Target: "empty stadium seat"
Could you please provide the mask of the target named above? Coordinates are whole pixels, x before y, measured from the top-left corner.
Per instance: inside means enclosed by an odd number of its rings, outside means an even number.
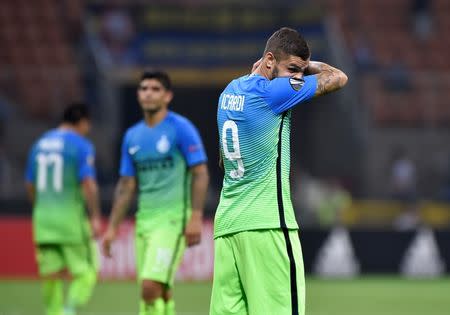
[[[2,49],[0,53],[0,65],[5,65],[6,73],[0,80],[0,87],[3,93],[14,100],[19,104],[23,104],[25,111],[37,118],[48,118],[51,114],[51,110],[74,98],[79,98],[81,91],[80,77],[76,71],[75,60],[69,40],[65,33],[66,25],[62,15],[59,11],[61,3],[51,0],[16,0],[2,3],[0,13],[0,39],[2,43]]]
[[[432,12],[431,11],[433,31],[427,39],[419,39],[414,32],[413,25],[412,4],[410,0],[361,0],[357,2],[345,0],[329,0],[330,11],[337,15],[349,46],[353,47],[355,37],[364,34],[369,46],[373,47],[376,63],[380,65],[379,71],[371,81],[370,88],[363,88],[363,93],[371,107],[375,123],[381,126],[387,126],[394,123],[406,126],[414,126],[419,127],[428,124],[450,126],[450,77],[442,78],[450,69],[450,59],[448,53],[450,46],[450,0],[435,0],[431,2]],[[412,87],[409,91],[394,92],[386,90],[386,84],[382,84],[385,73],[389,68],[399,62],[405,65],[411,77]],[[352,24],[348,23],[349,17],[353,19]]]

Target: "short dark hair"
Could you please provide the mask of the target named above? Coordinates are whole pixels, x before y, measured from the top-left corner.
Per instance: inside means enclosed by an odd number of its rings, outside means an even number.
[[[291,28],[283,27],[276,31],[271,36],[268,40],[264,51],[264,55],[268,52],[272,52],[276,59],[280,60],[285,58],[290,55],[301,57],[303,60],[307,60],[311,55],[309,47],[306,41],[301,34],[297,31]]]
[[[169,76],[166,72],[160,71],[145,71],[141,76],[140,82],[141,82],[147,79],[154,79],[158,81],[163,85],[165,89],[171,91],[172,89],[172,84]]]
[[[70,103],[65,109],[63,115],[63,122],[73,124],[77,124],[80,120],[85,119],[90,119],[90,115],[88,107],[85,103]]]

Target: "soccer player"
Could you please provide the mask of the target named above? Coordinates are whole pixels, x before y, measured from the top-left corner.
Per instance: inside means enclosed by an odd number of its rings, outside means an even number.
[[[215,218],[215,254],[214,277],[210,311],[211,315],[245,314],[270,315],[303,315],[305,311],[305,283],[301,248],[298,233],[298,228],[290,196],[289,176],[290,168],[290,133],[291,109],[308,100],[339,89],[346,85],[347,77],[343,72],[324,63],[310,61],[310,51],[306,42],[298,32],[289,28],[281,28],[268,39],[262,59],[255,63],[251,74],[238,78],[229,83],[219,98],[217,117],[218,121],[221,155],[225,173],[220,201]]]
[[[108,228],[104,238],[103,248],[107,256],[111,256],[111,244],[116,236],[118,227],[129,206],[137,186],[138,194],[138,210],[136,216],[136,259],[138,280],[141,290],[140,315],[175,315],[175,308],[171,293],[177,268],[182,258],[185,247],[200,243],[203,209],[208,183],[207,159],[199,133],[191,122],[186,118],[168,110],[168,106],[173,96],[169,75],[163,72],[144,72],[138,85],[137,96],[145,118],[127,130],[123,140],[120,167],[120,177],[117,186]]]
[[[95,155],[93,146],[85,137],[90,129],[90,117],[86,104],[73,104],[65,109],[62,122],[60,126],[43,134],[32,147],[26,169],[26,186],[29,197],[33,205],[33,228],[39,273],[43,280],[43,296],[47,315],[73,315],[78,308],[86,304],[92,293],[96,282],[98,266],[91,227],[96,237],[101,229],[99,197],[94,165]],[[63,273],[66,268],[71,273],[72,278],[64,309],[63,286]],[[85,203],[90,211],[91,226],[85,212]]]

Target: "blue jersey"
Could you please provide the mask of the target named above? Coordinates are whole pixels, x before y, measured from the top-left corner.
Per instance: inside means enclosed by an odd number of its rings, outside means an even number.
[[[54,129],[44,134],[33,146],[29,155],[26,171],[26,180],[34,185],[36,192],[36,196],[33,214],[34,236],[37,243],[80,243],[85,241],[90,232],[86,221],[84,199],[82,194],[81,183],[84,179],[90,177],[95,179],[95,169],[94,164],[95,154],[93,145],[86,139],[72,131],[64,129]]]
[[[169,111],[166,117],[155,126],[151,127],[142,120],[127,131],[123,140],[120,172],[120,176],[132,176],[137,178],[139,196],[138,201],[137,224],[138,232],[153,229],[170,220],[178,222],[185,221],[190,214],[190,208],[191,184],[189,168],[199,164],[205,163],[207,159],[201,139],[197,130],[191,122],[184,117],[173,112]]]
[[[278,78],[270,80],[258,75],[248,75],[232,81],[222,93],[219,99],[217,114],[221,153],[224,163],[224,178],[220,201],[215,218],[215,237],[247,230],[281,228],[298,229],[291,201],[289,180],[290,162],[290,110],[295,106],[312,98],[317,90],[317,76],[307,76],[302,79],[290,78]]]

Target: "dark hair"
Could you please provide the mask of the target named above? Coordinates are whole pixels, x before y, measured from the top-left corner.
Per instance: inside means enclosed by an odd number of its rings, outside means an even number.
[[[171,91],[172,89],[172,84],[169,76],[166,72],[160,71],[145,71],[142,75],[140,81],[141,83],[143,80],[150,79],[154,79],[158,81],[163,85],[165,89]]]
[[[272,52],[276,59],[280,60],[290,55],[300,57],[304,60],[307,60],[311,55],[309,47],[306,41],[301,34],[297,31],[291,28],[284,27],[274,32],[268,40],[264,51],[264,55],[268,52]]]
[[[72,103],[64,110],[63,117],[63,122],[73,124],[77,124],[80,120],[85,119],[90,119],[90,115],[89,110],[87,105],[83,103]]]

